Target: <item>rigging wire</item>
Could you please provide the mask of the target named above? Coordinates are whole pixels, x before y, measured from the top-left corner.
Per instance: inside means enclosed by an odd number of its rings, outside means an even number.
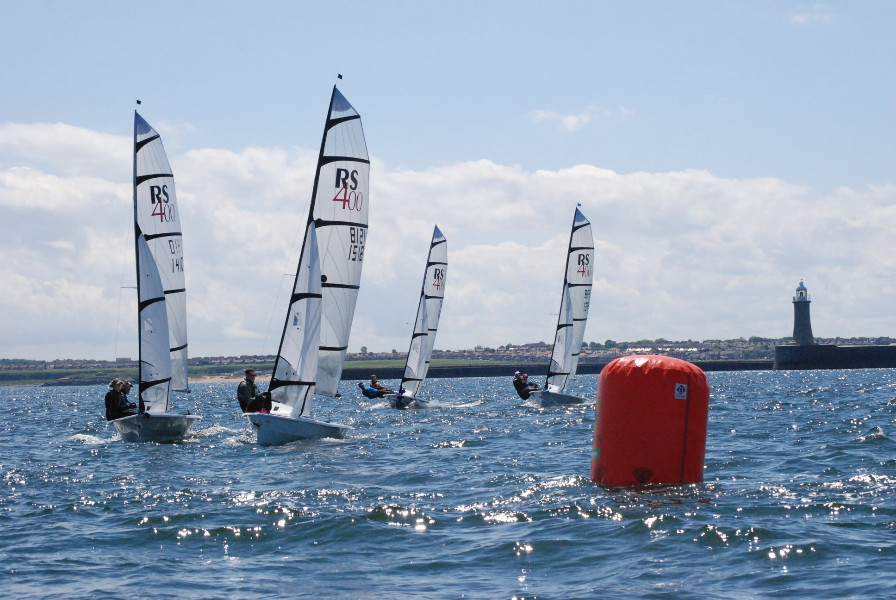
[[[271,309],[269,311],[269,319],[266,328],[260,355],[265,356],[265,350],[270,336],[273,319],[276,313],[277,304],[282,292],[283,282],[291,277],[294,282],[296,276],[295,273],[290,273],[286,272],[289,266],[294,263],[289,258],[295,253],[298,244],[299,230],[303,233],[302,238],[304,241],[304,228],[296,228],[286,256],[287,264],[280,279],[277,292],[273,297]],[[295,262],[296,265],[301,258],[299,256]]]

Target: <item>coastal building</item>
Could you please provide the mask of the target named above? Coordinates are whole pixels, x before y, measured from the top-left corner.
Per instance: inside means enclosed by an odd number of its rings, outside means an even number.
[[[793,298],[794,314],[793,343],[799,345],[811,345],[815,343],[811,328],[810,309],[810,305],[811,301],[807,290],[802,279],[800,281]]]
[[[793,339],[791,344],[775,346],[774,370],[844,369],[859,368],[896,368],[896,345],[854,345],[816,344],[812,333],[809,308],[811,301],[806,287],[801,279],[793,298],[794,314]]]

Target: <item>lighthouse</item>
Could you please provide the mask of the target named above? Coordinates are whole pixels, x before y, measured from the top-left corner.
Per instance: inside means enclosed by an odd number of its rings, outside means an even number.
[[[793,343],[797,345],[812,345],[815,343],[811,328],[810,313],[810,300],[807,289],[801,280],[796,290],[796,294],[793,298],[794,314]]]

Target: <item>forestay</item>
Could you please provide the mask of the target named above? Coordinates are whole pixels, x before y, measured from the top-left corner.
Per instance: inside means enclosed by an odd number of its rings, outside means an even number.
[[[433,233],[418,305],[418,310],[404,374],[401,381],[401,388],[405,390],[405,394],[411,396],[417,395],[428,372],[431,357],[434,346],[444,295],[447,270],[447,240],[436,225]]]
[[[569,379],[575,376],[586,324],[590,301],[593,273],[594,247],[591,224],[577,207],[572,226],[566,264],[560,312],[550,367],[546,382],[547,390],[554,392],[565,392]],[[567,324],[564,320],[571,321],[571,339],[566,339],[569,333]],[[568,300],[569,309],[563,309]]]
[[[360,116],[334,85],[323,136],[314,184],[309,220],[315,222],[320,253],[322,284],[322,309],[316,389],[317,393],[333,396],[337,395],[358,294],[364,255],[368,222],[369,190],[369,160]]]
[[[159,134],[135,111],[134,148],[134,207],[136,236],[143,234],[156,266],[164,293],[168,324],[169,349],[171,361],[171,388],[175,391],[189,391],[187,368],[187,344],[185,279],[180,216],[177,204],[173,175]]]
[[[300,259],[289,307],[269,389],[273,400],[292,407],[291,416],[310,417],[315,386],[314,378],[318,368],[318,351],[322,305],[320,260],[315,226],[312,221],[307,226]]]

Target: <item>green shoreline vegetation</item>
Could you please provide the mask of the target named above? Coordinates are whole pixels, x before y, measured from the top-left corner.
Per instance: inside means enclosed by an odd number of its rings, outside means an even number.
[[[69,386],[106,384],[116,378],[123,378],[133,382],[137,380],[137,368],[133,366],[121,367],[71,368],[36,369],[30,370],[8,369],[0,364],[0,386]],[[190,380],[201,380],[210,378],[241,379],[246,368],[254,368],[263,376],[271,373],[274,364],[272,360],[237,362],[224,365],[190,365]],[[362,369],[374,371],[389,368],[403,368],[405,359],[386,359],[383,360],[346,361],[345,369]],[[460,366],[476,366],[504,364],[504,361],[492,360],[471,360],[443,359],[432,361],[431,366],[437,367]]]
[[[754,336],[729,340],[671,341],[662,338],[629,342],[606,340],[603,344],[594,342],[583,344],[580,362],[585,363],[606,363],[625,354],[663,354],[691,361],[731,361],[774,360],[774,346],[793,343],[791,338],[763,338]],[[137,379],[138,362],[129,358],[121,358],[114,361],[79,359],[60,359],[49,361],[18,359],[0,359],[0,386],[106,385],[113,378]],[[544,342],[522,344],[508,344],[494,348],[478,346],[471,350],[433,351],[432,367],[461,367],[528,364],[545,365],[549,361],[551,346]],[[264,377],[272,372],[274,356],[242,355],[243,356],[192,358],[188,361],[191,381],[218,378],[224,380],[241,378],[246,368],[254,368]],[[399,369],[404,366],[405,354],[397,351],[372,353],[362,346],[361,353],[350,353],[344,366],[347,372],[362,370],[366,372],[389,369]],[[816,343],[843,345],[896,345],[896,339],[887,337],[816,338]]]

